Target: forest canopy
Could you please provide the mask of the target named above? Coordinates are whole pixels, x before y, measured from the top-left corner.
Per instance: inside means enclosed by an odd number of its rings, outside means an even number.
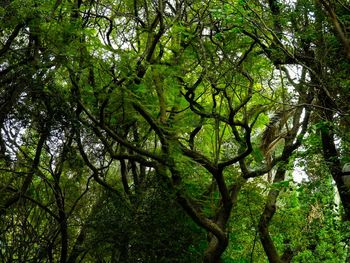
[[[350,29],[350,0],[298,0],[292,1],[266,0],[206,1],[190,0],[4,0],[0,5],[0,262],[122,262],[126,263],[199,262],[211,263],[226,262],[349,262],[350,258]]]

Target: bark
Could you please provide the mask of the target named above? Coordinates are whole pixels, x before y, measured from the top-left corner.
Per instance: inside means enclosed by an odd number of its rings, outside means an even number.
[[[269,192],[265,206],[264,210],[260,218],[258,229],[260,235],[260,239],[263,246],[265,252],[268,258],[270,263],[290,263],[295,253],[288,245],[283,252],[282,256],[280,256],[269,233],[269,225],[276,211],[276,203],[280,190],[278,189],[273,189],[269,191]],[[285,180],[285,175],[286,169],[281,165],[277,170],[273,183],[277,183]]]
[[[228,243],[228,237],[226,236],[225,240],[222,242],[220,242],[214,235],[210,240],[208,247],[205,252],[204,255],[203,263],[218,263],[222,262],[221,260],[221,256],[227,247]]]
[[[265,252],[268,258],[270,263],[281,263],[282,261],[280,257],[272,239],[269,233],[269,225],[275,213],[276,209],[276,203],[280,190],[278,189],[273,189],[269,191],[269,192],[265,206],[264,210],[260,218],[258,229],[259,230],[260,238],[262,244]],[[280,166],[277,171],[273,182],[276,183],[283,181],[285,174],[285,170]]]
[[[200,226],[206,230],[209,234],[209,243],[207,248],[204,254],[203,263],[216,263],[220,262],[220,258],[222,254],[225,250],[228,244],[228,237],[225,231],[214,221],[207,218],[198,211],[191,203],[188,199],[179,193],[177,195],[177,201],[196,224]]]
[[[342,170],[340,161],[338,155],[334,140],[334,137],[332,133],[329,129],[324,129],[321,133],[323,153],[327,165],[329,169],[336,184],[339,194],[344,210],[344,215],[343,219],[346,221],[350,221],[350,193],[342,179]]]
[[[337,35],[339,38],[344,48],[345,53],[348,60],[350,61],[350,43],[348,39],[346,31],[337,16],[330,2],[326,0],[319,0],[320,4],[321,3],[325,10],[328,16],[332,23]]]
[[[335,143],[334,131],[332,127],[334,122],[334,114],[338,109],[338,105],[334,102],[335,92],[332,96],[328,90],[330,88],[328,83],[326,80],[328,76],[322,71],[322,59],[324,55],[323,50],[325,44],[326,44],[322,34],[320,34],[317,45],[319,46],[315,55],[314,61],[314,65],[310,64],[310,68],[314,68],[314,72],[311,76],[311,84],[317,87],[318,93],[318,103],[321,107],[320,112],[321,116],[324,121],[324,125],[320,128],[320,135],[322,143],[323,157],[335,183],[340,197],[341,202],[344,208],[344,214],[343,219],[346,221],[350,221],[350,189],[347,188],[342,179],[342,166],[340,160],[340,156]],[[325,8],[328,15],[331,19],[340,38],[342,38],[342,34],[345,34],[340,26],[339,22],[329,1],[321,0],[318,2]],[[322,28],[322,18],[320,14],[316,13],[317,28]],[[341,39],[347,53],[349,52],[346,48],[349,42],[345,39]]]
[[[61,248],[60,263],[66,263],[67,259],[68,249],[68,231],[67,218],[65,210],[64,199],[62,193],[62,191],[59,185],[59,176],[55,178],[54,187],[54,195],[56,200],[56,204],[58,209],[58,213],[60,229],[61,237]]]
[[[129,196],[131,195],[127,177],[128,175],[128,170],[126,165],[125,160],[120,160],[120,165],[122,181],[124,192]]]
[[[328,96],[322,96],[322,92],[319,99],[321,103],[324,108],[323,113],[323,118],[327,121],[324,125],[320,130],[323,151],[323,155],[329,170],[336,184],[342,204],[344,208],[344,214],[343,219],[346,221],[350,221],[350,189],[347,188],[342,179],[343,174],[342,172],[342,168],[339,156],[335,143],[334,133],[331,126],[334,121],[333,115],[333,111],[327,108],[330,103]]]
[[[270,262],[275,263],[289,262],[292,260],[294,253],[289,247],[286,248],[282,256],[280,256],[269,233],[269,225],[276,211],[276,202],[281,189],[274,187],[268,193],[267,199],[264,210],[261,216],[259,221],[258,230],[260,235],[260,239],[263,246],[265,252]],[[289,130],[288,135],[285,140],[285,144],[282,155],[282,161],[283,159],[286,163],[292,154],[294,150],[300,146],[302,138],[306,132],[310,114],[310,109],[306,109],[305,115],[302,121],[301,128],[299,136],[294,143],[294,140],[298,133],[299,127],[300,127],[299,123],[302,112],[302,108],[300,108],[295,111],[293,118],[293,125],[291,130]],[[281,182],[285,180],[286,167],[282,163],[277,169],[273,182],[275,184]],[[300,101],[301,103],[303,99],[301,97]],[[312,101],[306,101],[309,103]]]

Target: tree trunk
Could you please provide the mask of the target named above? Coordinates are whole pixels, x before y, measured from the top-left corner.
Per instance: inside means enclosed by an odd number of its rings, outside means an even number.
[[[228,245],[228,239],[226,235],[226,239],[220,242],[216,236],[212,235],[211,236],[208,247],[207,248],[204,253],[204,256],[203,263],[221,263],[221,256],[227,247]]]
[[[332,102],[328,96],[321,91],[319,98],[321,104],[324,108],[323,113],[322,111],[323,117],[326,122],[323,127],[321,127],[320,131],[322,143],[323,153],[324,158],[331,174],[336,184],[339,194],[344,210],[344,214],[343,219],[346,221],[350,221],[350,189],[347,188],[342,178],[343,174],[342,172],[342,168],[338,152],[335,143],[334,133],[333,131],[332,124],[334,121],[333,115],[333,111],[328,108],[332,105]]]
[[[259,230],[260,238],[262,244],[265,252],[268,258],[270,263],[281,263],[282,261],[280,257],[272,239],[269,233],[269,229],[268,228],[271,220],[275,213],[276,209],[276,202],[280,191],[277,189],[273,189],[269,191],[267,199],[264,210],[260,218],[258,229]],[[285,171],[283,168],[279,167],[277,171],[273,182],[276,183],[284,180]]]

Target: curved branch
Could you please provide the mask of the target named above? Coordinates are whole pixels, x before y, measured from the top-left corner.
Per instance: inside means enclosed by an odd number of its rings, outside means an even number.
[[[20,31],[25,25],[25,23],[21,23],[16,26],[11,34],[4,45],[0,50],[0,56],[1,56],[6,53],[9,49],[13,41],[18,35]]]
[[[251,142],[251,128],[247,125],[244,127],[246,131],[245,136],[245,140],[246,148],[242,153],[231,159],[220,163],[218,165],[219,169],[222,170],[226,167],[233,164],[238,162],[241,160],[242,160],[252,152],[253,148]]]
[[[206,218],[199,213],[192,205],[189,200],[180,194],[178,192],[177,197],[177,201],[183,208],[187,213],[197,224],[216,236],[220,242],[225,243],[227,243],[227,237],[224,231],[219,228],[219,226],[212,221]]]
[[[78,104],[86,114],[91,121],[105,131],[115,140],[119,143],[127,148],[128,148],[139,154],[157,161],[162,164],[166,164],[165,160],[164,160],[160,157],[159,156],[143,150],[127,141],[122,138],[108,127],[96,120],[96,119],[86,108],[79,100]]]

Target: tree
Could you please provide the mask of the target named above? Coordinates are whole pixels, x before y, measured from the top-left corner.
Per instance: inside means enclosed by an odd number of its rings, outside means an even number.
[[[282,225],[273,220],[278,202],[288,185],[289,173],[299,159],[295,157],[298,150],[303,150],[310,135],[310,127],[317,127],[321,137],[324,158],[340,193],[346,220],[348,213],[348,192],[342,180],[341,164],[347,160],[347,134],[340,132],[347,120],[348,105],[333,97],[346,96],[347,47],[345,6],[323,1],[313,4],[306,2],[253,1],[249,2],[189,1],[39,1],[17,0],[3,4],[0,10],[2,30],[0,56],[1,93],[0,138],[1,170],[1,216],[5,219],[0,231],[2,260],[45,260],[49,262],[109,261],[114,262],[183,262],[187,261],[222,262],[228,254],[230,237],[237,229],[231,219],[238,212],[252,220],[255,230],[250,260],[253,256],[259,233],[261,246],[270,262],[290,261],[310,248],[294,244],[289,233],[281,234],[283,241],[276,240],[270,230]],[[241,193],[249,189],[251,183],[261,200],[255,199],[253,208],[238,204],[247,202]],[[331,59],[323,59],[321,53],[328,52],[333,59],[342,46],[345,54],[334,64]],[[20,224],[26,232],[21,241],[13,237]],[[297,212],[308,214],[317,204],[310,202]],[[300,77],[294,80],[291,71],[300,67]],[[341,139],[341,151],[337,150],[336,135]],[[289,212],[293,210],[287,203],[281,209]],[[336,218],[337,213],[330,213],[329,222]],[[310,227],[310,236],[315,237],[315,228]],[[329,179],[319,184],[330,187]],[[325,209],[328,200],[320,206]],[[314,34],[322,28],[322,34]]]

